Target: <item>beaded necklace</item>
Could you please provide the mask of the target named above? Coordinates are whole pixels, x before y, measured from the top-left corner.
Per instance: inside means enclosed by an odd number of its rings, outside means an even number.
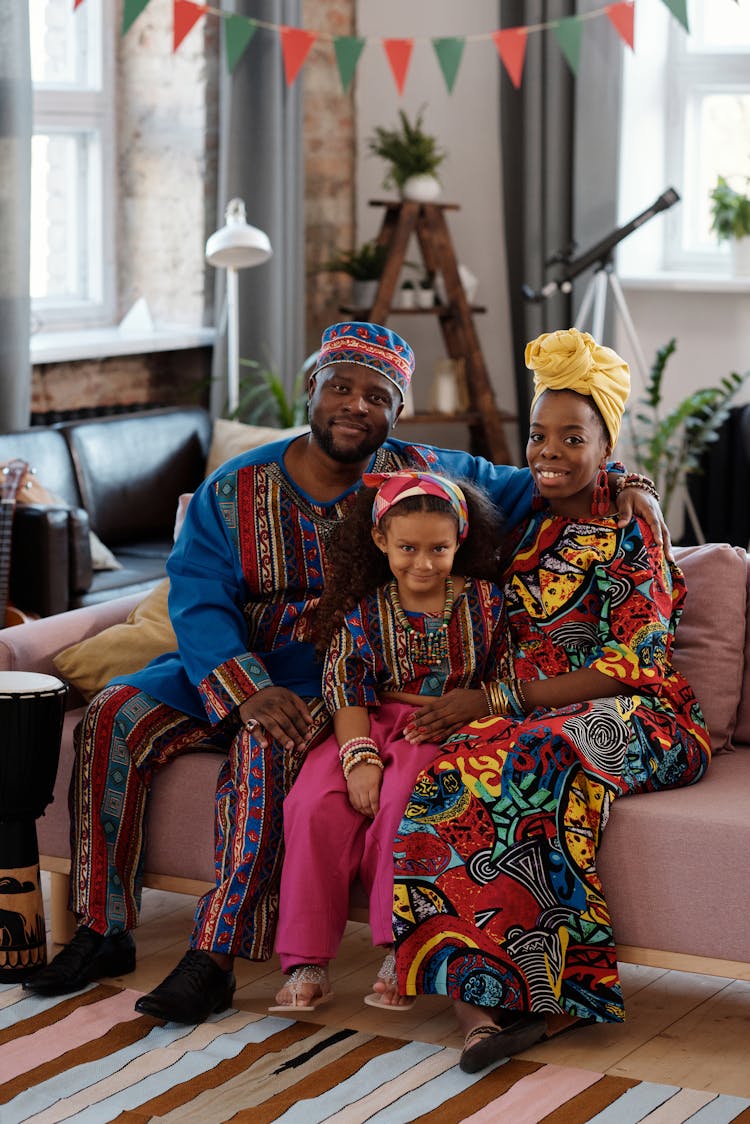
[[[416,662],[432,666],[439,666],[448,656],[448,628],[454,605],[454,591],[452,579],[449,575],[445,582],[445,597],[442,622],[436,628],[423,632],[415,628],[409,621],[399,599],[397,582],[395,578],[391,579],[388,590],[396,620],[406,634],[410,655]]]

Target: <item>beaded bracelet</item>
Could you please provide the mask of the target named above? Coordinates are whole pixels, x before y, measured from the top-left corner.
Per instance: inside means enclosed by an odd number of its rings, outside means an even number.
[[[339,758],[341,762],[349,751],[356,749],[364,749],[379,754],[379,748],[373,739],[368,736],[357,736],[349,739],[340,745],[339,752]]]
[[[634,488],[646,491],[649,494],[658,502],[660,502],[660,497],[652,480],[646,476],[638,473],[629,473],[617,480],[616,487],[616,495],[619,496],[622,491],[627,488]]]
[[[351,759],[346,759],[343,764],[343,771],[345,779],[348,779],[349,773],[358,765],[364,763],[375,765],[382,771],[385,767],[379,754],[369,753],[365,753],[358,755]]]

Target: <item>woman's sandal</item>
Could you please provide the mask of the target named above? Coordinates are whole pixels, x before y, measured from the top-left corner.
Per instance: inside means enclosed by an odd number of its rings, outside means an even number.
[[[289,1004],[279,1004],[269,1007],[268,1011],[272,1013],[285,1012],[290,1013],[311,1012],[334,997],[331,987],[326,967],[318,965],[302,965],[293,969],[285,986],[290,989],[294,997],[294,1002]],[[312,985],[320,989],[321,994],[302,1003],[297,1003],[297,998],[301,985]]]
[[[525,1050],[543,1038],[546,1027],[546,1022],[543,1016],[521,1013],[513,1023],[502,1029],[494,1024],[483,1024],[470,1030],[466,1035],[459,1065],[462,1071],[468,1073],[476,1073],[495,1062],[512,1056]]]
[[[364,1004],[394,1013],[406,1012],[413,1007],[415,1001],[412,997],[405,1002],[391,1003],[384,1002],[382,993],[374,992],[364,996]],[[386,956],[378,973],[377,978],[385,983],[387,987],[396,990],[398,986],[395,957],[391,950]]]

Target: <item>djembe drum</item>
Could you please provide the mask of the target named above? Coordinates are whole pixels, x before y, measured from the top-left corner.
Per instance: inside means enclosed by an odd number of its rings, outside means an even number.
[[[45,922],[39,876],[39,861],[36,822],[52,799],[58,764],[67,688],[58,678],[44,674],[2,671],[0,675],[0,982],[20,982],[46,962]]]

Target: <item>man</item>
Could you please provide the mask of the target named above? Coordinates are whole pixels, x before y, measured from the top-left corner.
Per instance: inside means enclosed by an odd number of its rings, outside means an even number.
[[[391,438],[414,367],[413,350],[397,334],[372,323],[344,323],[327,328],[309,389],[310,434],[269,444],[222,465],[195,493],[167,567],[170,580],[170,611],[180,651],[157,659],[141,672],[113,682],[90,704],[79,731],[71,798],[73,846],[70,904],[80,923],[72,942],[23,986],[40,995],[67,994],[102,976],[126,974],[135,967],[133,935],[140,905],[145,805],[153,772],[184,752],[211,745],[226,754],[217,788],[217,886],[199,900],[188,952],[165,980],[135,1004],[140,1012],[190,1025],[230,1006],[235,987],[233,958],[267,959],[272,953],[282,852],[282,801],[299,770],[305,750],[324,734],[329,718],[320,697],[321,670],[309,640],[310,617],[324,583],[326,536],[346,514],[364,471],[389,471],[405,466],[440,468],[485,486],[511,525],[530,510],[531,480],[527,470],[492,464],[468,454],[406,444]],[[623,511],[629,518],[631,490],[623,494]],[[650,500],[643,496],[639,510],[649,509]]]

